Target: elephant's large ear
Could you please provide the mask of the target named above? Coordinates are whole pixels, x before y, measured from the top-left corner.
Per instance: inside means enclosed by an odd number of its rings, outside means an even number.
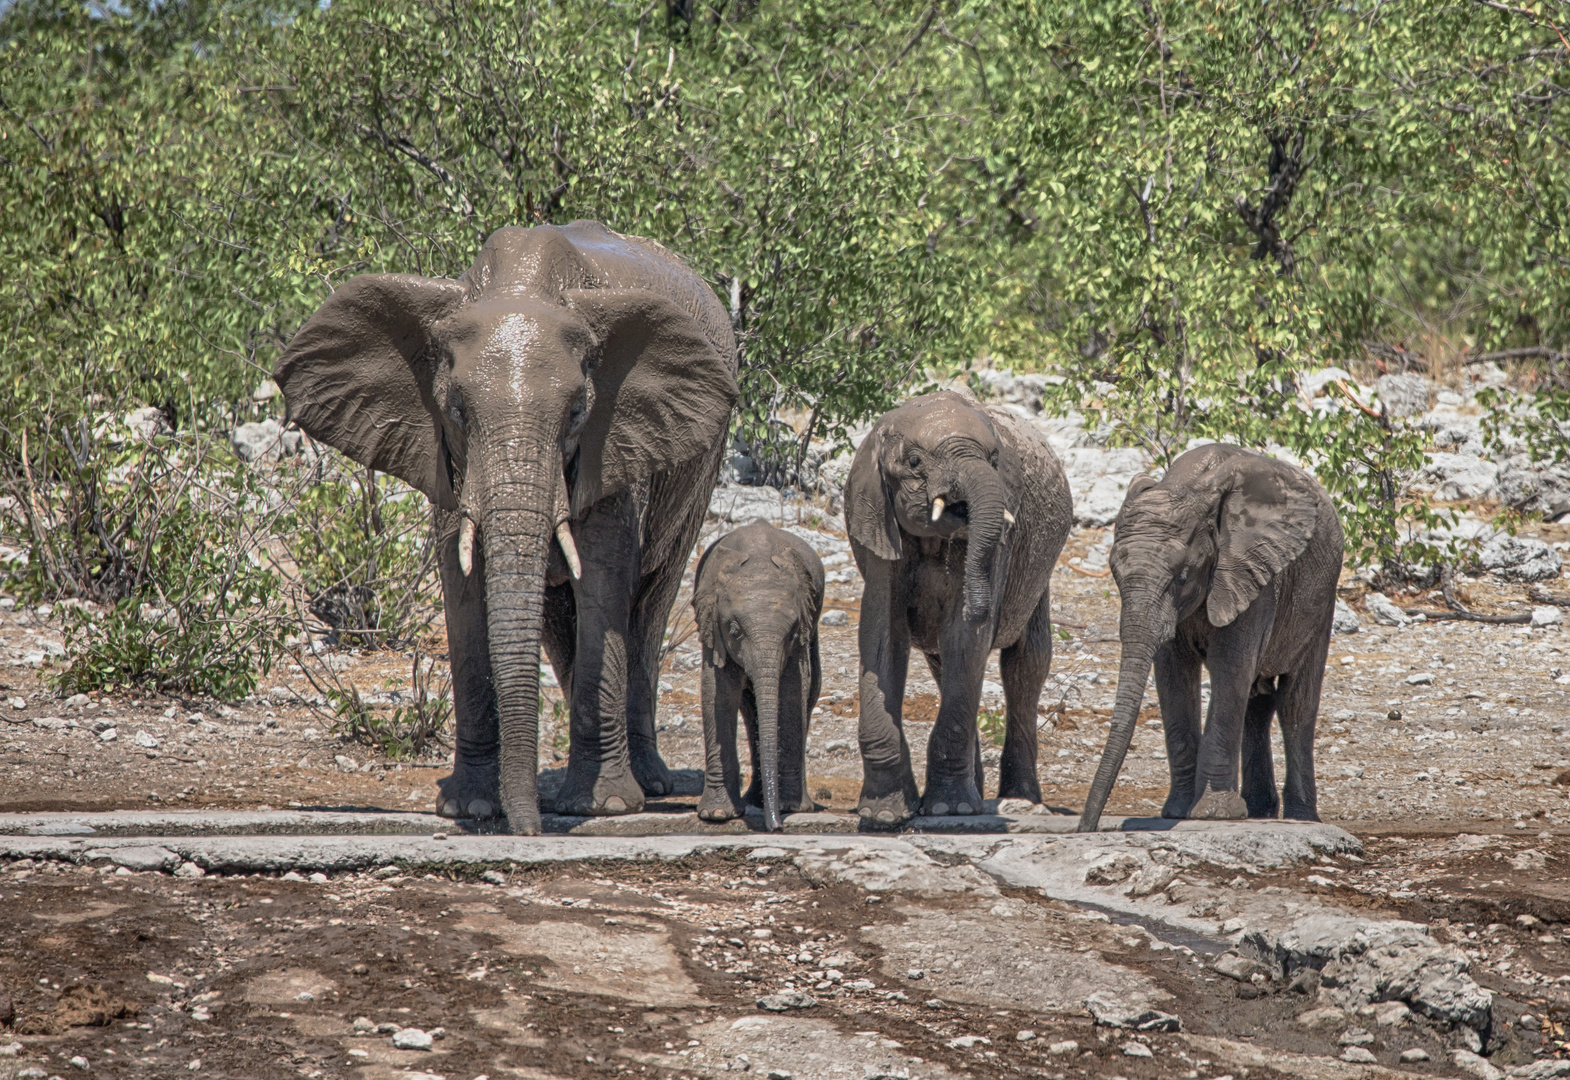
[[[885,483],[881,464],[883,444],[888,437],[887,429],[876,427],[863,440],[854,457],[846,482],[844,496],[844,510],[848,535],[876,557],[892,561],[901,557],[902,547],[901,536],[891,493]]]
[[[715,541],[704,553],[695,572],[692,602],[697,630],[702,644],[709,649],[715,665],[722,668],[727,663],[723,635],[719,632],[717,616],[717,581],[718,567],[713,563],[719,541]]]
[[[564,290],[563,297],[589,325],[600,347],[588,373],[593,382],[593,402],[580,437],[579,465],[571,501],[574,516],[605,496],[627,489],[637,478],[673,468],[702,455],[722,441],[738,391],[733,357],[721,355],[694,317],[670,301],[648,290]]]
[[[331,295],[295,335],[273,372],[286,400],[288,417],[311,436],[369,467],[397,476],[443,507],[456,509],[431,384],[434,362],[429,353],[430,327],[461,304],[464,289],[456,282],[413,275],[369,274],[352,278]]]
[[[1220,496],[1217,518],[1217,560],[1207,601],[1207,615],[1212,626],[1227,626],[1253,602],[1260,590],[1281,573],[1305,550],[1317,524],[1318,500],[1314,482],[1303,472],[1263,455],[1239,453],[1216,473]]]

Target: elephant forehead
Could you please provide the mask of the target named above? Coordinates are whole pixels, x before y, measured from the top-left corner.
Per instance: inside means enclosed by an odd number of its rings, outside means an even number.
[[[989,442],[993,441],[991,427],[984,417],[957,395],[939,394],[910,403],[896,410],[890,417],[890,425],[895,431],[909,440],[926,447],[935,447],[946,439],[956,436],[966,437]]]
[[[571,360],[576,365],[595,342],[586,324],[565,306],[532,302],[524,298],[498,298],[464,306],[440,324],[436,330],[453,355],[459,370],[487,358],[518,359],[541,352]]]

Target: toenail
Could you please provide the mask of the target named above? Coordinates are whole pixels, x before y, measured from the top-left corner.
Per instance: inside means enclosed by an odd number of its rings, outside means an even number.
[[[459,810],[456,800],[448,800],[442,804],[440,813],[443,816],[457,817]]]
[[[960,815],[968,815],[974,813],[974,812],[970,804],[961,802],[956,807],[956,813]]]
[[[492,806],[487,800],[481,799],[475,799],[469,805],[469,815],[474,818],[488,818],[492,816],[493,810]]]
[[[892,811],[884,810],[877,813],[877,820],[886,824],[895,822],[895,816]]]
[[[948,804],[940,802],[933,805],[930,812],[934,816],[943,816],[948,815],[949,811]]]
[[[627,803],[619,796],[611,796],[605,801],[604,806],[605,809],[612,812],[625,812],[627,809]]]

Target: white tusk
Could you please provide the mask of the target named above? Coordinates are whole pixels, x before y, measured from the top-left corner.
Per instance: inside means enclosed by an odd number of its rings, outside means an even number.
[[[1015,522],[1015,517],[1011,512],[1006,509],[1003,512],[1003,517],[1006,523],[1012,526]]]
[[[945,508],[945,500],[940,497],[933,500],[931,510],[931,516],[930,520],[935,523],[941,518]]]
[[[576,580],[581,579],[582,568],[578,553],[567,521],[562,521],[557,527],[555,534],[564,556],[568,564],[572,577]]]
[[[460,568],[466,578],[472,571],[475,534],[475,525],[472,519],[464,517],[461,522],[460,527],[458,549],[458,557]]]

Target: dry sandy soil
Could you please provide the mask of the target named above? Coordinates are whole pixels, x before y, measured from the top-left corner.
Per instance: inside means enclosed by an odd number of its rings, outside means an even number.
[[[0,1076],[161,1076],[422,1078],[644,1076],[666,1080],[744,1070],[763,1077],[1123,1076],[1154,1077],[1394,1076],[1393,1071],[1464,1076],[1449,1055],[1467,1039],[1440,1026],[1352,1017],[1323,1031],[1299,1023],[1314,995],[1223,978],[1198,962],[1225,947],[1216,940],[1169,940],[1095,911],[1004,887],[996,900],[878,897],[852,884],[810,880],[788,859],[709,854],[670,863],[513,868],[487,881],[463,870],[332,874],[315,880],[217,873],[196,880],[52,862],[12,862],[0,875],[0,985],[16,1014],[0,1031]],[[1333,640],[1318,744],[1321,813],[1364,840],[1363,856],[1320,857],[1316,864],[1211,880],[1212,888],[1299,893],[1386,918],[1413,919],[1472,959],[1472,977],[1497,995],[1485,1049],[1498,1069],[1569,1051],[1563,1036],[1570,996],[1570,690],[1564,630],[1439,621],[1379,628],[1361,610],[1362,585],[1348,576],[1343,595],[1363,617],[1362,631]],[[272,672],[258,698],[231,706],[120,693],[69,706],[45,688],[34,660],[60,640],[50,615],[20,609],[0,611],[0,657],[12,657],[0,704],[0,811],[294,807],[429,810],[443,762],[390,762],[333,736],[324,717],[295,700],[313,692],[297,665]],[[1049,806],[1077,810],[1105,737],[1117,668],[1117,600],[1102,567],[1111,530],[1077,529],[1052,582],[1062,633],[1042,711],[1040,773]],[[832,555],[829,607],[849,617],[822,629],[826,687],[810,740],[812,792],[829,809],[851,810],[857,791],[855,640],[859,581]],[[1127,1035],[1094,1025],[1068,993],[1055,1000],[1010,975],[1034,949],[1055,972],[1111,961],[1161,990],[1185,1020],[1182,1033],[1147,1033],[1131,1057]],[[690,808],[703,752],[691,642],[675,650],[662,680],[660,746],[684,778],[683,793],[651,809]],[[1108,813],[1150,814],[1166,794],[1163,747],[1152,690],[1144,723]],[[362,690],[408,689],[407,655],[341,653],[337,662]],[[1531,607],[1527,586],[1462,580],[1461,590],[1477,611],[1516,613]],[[936,692],[918,661],[912,665],[908,718],[919,775]],[[813,993],[818,1005],[777,1015],[757,1008],[760,995],[795,990]],[[392,1028],[442,1029],[430,1050],[395,1049]],[[1345,1040],[1374,1051],[1379,1065],[1341,1065]],[[541,765],[559,767],[565,745],[553,723]],[[1570,526],[1538,526],[1540,539],[1565,542]],[[1437,597],[1398,598],[1398,602],[1439,611]],[[1399,1064],[1401,1050],[1424,1050],[1430,1060]],[[1205,909],[1225,929],[1225,903]]]

